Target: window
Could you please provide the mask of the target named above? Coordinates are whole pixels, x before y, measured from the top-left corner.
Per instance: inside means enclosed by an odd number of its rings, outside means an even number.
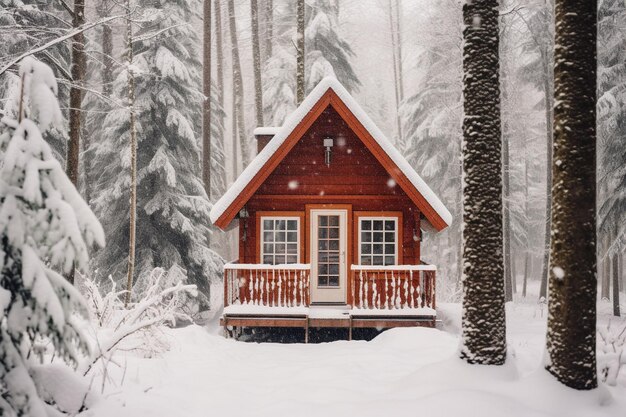
[[[299,263],[299,249],[300,217],[261,217],[261,260],[263,264],[288,264]]]
[[[397,263],[398,233],[397,227],[398,223],[398,217],[361,217],[359,220],[359,259],[361,265],[394,265]]]

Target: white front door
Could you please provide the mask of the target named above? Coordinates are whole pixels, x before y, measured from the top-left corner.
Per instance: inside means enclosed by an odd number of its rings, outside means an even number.
[[[310,210],[311,261],[311,303],[346,303],[347,271],[346,253],[347,249],[347,210],[314,209]]]

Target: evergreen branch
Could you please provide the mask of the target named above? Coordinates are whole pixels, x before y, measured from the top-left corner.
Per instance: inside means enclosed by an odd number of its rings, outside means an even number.
[[[80,27],[73,30],[69,31],[64,35],[52,40],[41,46],[28,51],[13,59],[8,63],[3,66],[0,70],[0,75],[4,74],[7,70],[24,58],[33,54],[44,51],[53,46],[73,37],[78,34],[90,29],[113,20],[125,17],[125,15],[117,15],[98,20],[98,21],[85,24]]]

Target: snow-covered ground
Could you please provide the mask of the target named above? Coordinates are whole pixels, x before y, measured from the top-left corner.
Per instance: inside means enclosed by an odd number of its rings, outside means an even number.
[[[443,304],[440,309],[441,329],[390,329],[371,341],[341,341],[319,344],[256,344],[224,339],[217,331],[197,326],[163,330],[171,349],[153,358],[141,358],[130,352],[116,356],[121,368],[111,367],[110,379],[101,398],[94,407],[81,415],[94,417],[251,416],[399,416],[404,415],[484,417],[495,416],[626,417],[626,370],[622,370],[617,387],[602,386],[591,393],[566,389],[541,369],[546,317],[546,309],[530,301],[507,305],[508,338],[510,351],[509,364],[503,367],[468,366],[456,359],[460,313],[459,304]],[[599,325],[606,325],[610,317],[610,305],[600,302]],[[619,324],[626,325],[623,317]]]

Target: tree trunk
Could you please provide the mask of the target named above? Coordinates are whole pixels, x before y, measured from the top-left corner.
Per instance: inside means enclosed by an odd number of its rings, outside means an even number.
[[[102,60],[103,66],[101,75],[102,85],[102,93],[108,98],[112,92],[112,86],[114,79],[113,69],[115,63],[113,57],[113,34],[112,29],[109,23],[106,23],[102,25],[101,45],[102,51]],[[108,0],[103,0],[101,3],[99,14],[100,18],[110,16],[111,11],[111,7]]]
[[[215,0],[214,4],[215,24],[216,50],[217,63],[216,64],[216,73],[218,93],[218,101],[220,109],[224,109],[224,72],[223,65],[224,67],[223,44],[222,23],[221,0]]]
[[[266,0],[265,16],[266,32],[265,47],[265,51],[266,59],[272,56],[273,50],[272,52],[273,46],[273,0]]]
[[[609,300],[610,296],[610,283],[611,275],[610,277],[611,258],[607,254],[601,262],[601,281],[600,290],[601,292],[600,297],[603,301],[604,299]],[[607,252],[611,245],[610,237],[607,232],[604,237],[604,253],[608,253]]]
[[[202,132],[202,177],[205,191],[209,199],[211,198],[211,93],[211,0],[205,0],[203,6],[204,39],[203,40],[203,109]]]
[[[401,9],[402,0],[397,0],[396,4],[395,13],[395,20],[396,28],[395,26],[396,35],[397,56],[398,62],[397,66],[398,70],[398,84],[399,98],[401,103],[404,99],[403,69],[402,48],[401,18],[402,14]]]
[[[69,178],[76,187],[78,185],[81,124],[81,116],[83,92],[82,88],[84,80],[86,68],[86,59],[84,51],[85,45],[85,37],[82,31],[72,37],[72,52],[71,67],[72,85],[70,89],[69,131],[69,141],[68,146],[66,171]],[[85,0],[75,0],[72,16],[72,28],[78,28],[85,23]]]
[[[554,85],[555,89],[552,203],[552,235],[550,259],[549,302],[546,369],[563,384],[574,389],[587,390],[597,388],[596,359],[596,197],[596,75],[597,67],[596,44],[597,0],[555,0],[555,48]]]
[[[615,317],[620,317],[620,297],[619,290],[620,292],[619,285],[620,280],[619,271],[619,260],[618,253],[615,253],[612,257],[612,271],[613,293],[613,313]]]
[[[261,62],[260,49],[258,7],[257,0],[250,0],[251,12],[252,49],[253,55],[254,80],[255,84],[255,99],[256,119],[257,127],[261,127],[264,126],[263,115],[263,105],[262,96],[263,88],[261,74]]]
[[[305,93],[305,0],[297,0],[297,34],[296,47],[297,51],[296,86],[296,106],[300,105],[304,99]]]
[[[130,195],[129,234],[129,252],[127,278],[127,290],[125,300],[125,307],[131,302],[131,293],[133,285],[135,262],[136,213],[137,199],[137,148],[136,125],[134,103],[135,105],[135,82],[132,68],[133,62],[133,39],[130,0],[126,0],[127,17],[126,22],[128,58],[128,102],[130,121],[129,127],[130,131],[131,172]]]
[[[395,104],[396,108],[396,117],[397,139],[401,141],[402,135],[402,130],[400,114],[400,85],[398,73],[398,61],[396,55],[398,49],[397,46],[397,42],[395,34],[394,17],[392,0],[388,0],[389,23],[391,39],[391,47],[394,81]]]
[[[531,265],[530,261],[531,259],[529,251],[525,251],[524,269],[523,284],[522,293],[522,297],[525,298],[527,294],[527,289],[528,277],[531,272]]]
[[[251,155],[248,149],[248,143],[245,126],[244,107],[243,101],[244,97],[243,81],[239,56],[235,10],[234,5],[234,0],[228,0],[229,26],[231,38],[232,54],[232,62],[233,78],[236,112],[236,117],[241,150],[241,155],[244,168],[248,164]]]
[[[544,84],[543,86],[546,109],[545,115],[546,119],[546,196],[546,213],[544,243],[544,254],[541,278],[539,298],[547,299],[547,291],[550,260],[551,220],[552,198],[552,175],[553,153],[553,125],[552,121],[553,115],[553,86],[551,82],[552,76],[550,68],[549,57],[548,52],[542,47],[542,56]]]
[[[463,304],[461,357],[469,363],[499,365],[504,364],[506,357],[505,307],[502,246],[503,242],[502,223],[502,169],[500,111],[498,0],[476,0],[463,5],[464,28],[463,61],[464,76],[463,85],[464,108],[463,129],[463,166],[465,178],[463,213]]]
[[[513,301],[513,285],[512,270],[511,247],[511,231],[510,208],[510,159],[509,144],[510,136],[508,120],[505,116],[502,123],[502,161],[503,219],[503,238],[504,278],[505,298],[506,302]],[[506,102],[508,99],[508,79],[503,75],[502,86],[502,100]]]
[[[232,106],[231,108],[232,114],[231,120],[232,142],[233,159],[232,164],[233,182],[237,179],[238,175],[238,143],[239,145],[238,136],[237,122],[238,118],[237,113],[236,98],[236,94],[234,85],[235,83],[233,78],[232,98],[231,102]]]

